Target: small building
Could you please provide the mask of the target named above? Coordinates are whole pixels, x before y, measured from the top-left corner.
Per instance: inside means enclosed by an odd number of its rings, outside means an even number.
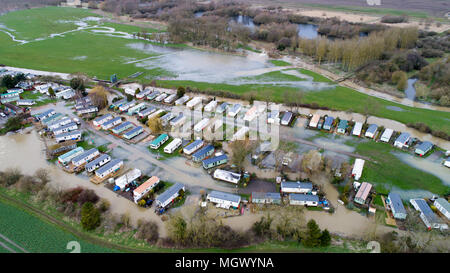
[[[73,165],[78,167],[88,162],[96,157],[100,154],[97,148],[92,148],[77,156],[73,158],[71,162],[72,162]]]
[[[214,146],[210,144],[209,144],[204,147],[203,147],[194,153],[193,152],[192,159],[195,162],[199,162],[206,158],[207,157],[213,154],[215,149],[214,150]]]
[[[175,101],[175,105],[182,105],[188,101],[190,97],[188,95],[184,95],[184,96],[180,98]]]
[[[196,132],[200,132],[207,126],[209,122],[209,118],[203,118],[203,119],[196,124],[195,123],[194,130]]]
[[[390,192],[388,196],[388,197],[387,201],[390,207],[394,218],[403,220],[406,219],[407,215],[407,213],[401,199],[400,195],[396,193]]]
[[[202,102],[202,97],[195,97],[193,98],[189,101],[186,103],[186,107],[189,108],[194,108],[194,107]]]
[[[217,106],[218,102],[215,100],[210,101],[204,108],[204,111],[209,112],[211,112],[215,110]]]
[[[171,120],[169,124],[174,127],[181,125],[185,122],[186,118],[183,114],[184,113],[180,113],[178,116]]]
[[[147,98],[146,96],[147,100],[152,100],[156,98],[156,97],[160,95],[160,92],[158,91],[154,91],[148,95],[147,94]]]
[[[157,149],[166,142],[169,138],[170,137],[166,134],[162,134],[159,136],[150,143],[150,147],[153,149]]]
[[[220,169],[216,169],[213,174],[213,177],[216,179],[224,181],[235,184],[238,184],[241,178],[241,175],[237,173],[232,172]]]
[[[270,124],[279,124],[280,121],[279,117],[279,113],[280,114],[278,110],[273,110],[269,113],[267,121]]]
[[[422,157],[423,156],[429,152],[433,147],[434,146],[431,142],[427,141],[425,141],[420,144],[420,145],[416,147],[415,152],[417,154]]]
[[[255,204],[281,204],[281,196],[279,193],[269,192],[252,192],[250,197],[250,201]]]
[[[16,101],[20,100],[20,96],[18,92],[12,92],[10,93],[6,93],[0,94],[0,102],[3,103],[7,103]]]
[[[137,113],[140,118],[143,118],[148,116],[157,110],[157,108],[153,106],[147,106],[149,107],[142,110]]]
[[[131,101],[121,105],[120,107],[119,105],[119,111],[123,112],[128,110],[129,108],[133,107],[136,103],[135,101]]]
[[[355,136],[361,136],[362,129],[363,125],[363,123],[359,122],[355,122],[355,123],[352,133]]]
[[[411,135],[409,133],[405,132],[403,133],[401,133],[399,137],[395,140],[394,145],[396,147],[402,149],[400,148],[408,147],[408,142],[410,141],[411,137]]]
[[[223,154],[224,155],[217,156],[203,160],[202,163],[204,169],[208,169],[214,167],[224,164],[228,162],[228,158],[227,155]]]
[[[164,126],[168,124],[166,123],[169,123],[171,119],[173,119],[175,116],[171,113],[173,112],[170,112],[166,114],[161,117],[160,119],[163,125]]]
[[[58,162],[63,165],[66,165],[71,162],[73,158],[84,153],[84,148],[80,147],[78,147],[58,157]]]
[[[110,174],[114,173],[120,169],[123,165],[123,160],[117,159],[113,159],[108,163],[95,171],[95,175],[100,178],[103,178],[109,175]]]
[[[314,114],[311,118],[309,123],[309,127],[316,128],[317,128],[319,120],[320,120],[320,115],[318,114]]]
[[[144,103],[140,103],[134,106],[129,108],[128,111],[128,115],[132,115],[146,108],[146,104]]]
[[[74,122],[71,122],[67,124],[56,128],[52,130],[52,134],[54,135],[58,135],[64,133],[76,130],[78,129],[78,125]]]
[[[164,147],[164,152],[170,154],[172,153],[182,145],[182,139],[178,138],[174,138],[169,144]]]
[[[289,197],[289,204],[292,205],[314,206],[318,206],[319,201],[319,197],[317,195],[303,194],[290,194]]]
[[[296,182],[281,182],[281,189],[280,189],[282,193],[299,193],[301,194],[312,193],[314,194],[316,192],[313,192],[313,187],[312,183],[308,182],[302,182],[298,181]]]
[[[351,175],[355,180],[359,180],[362,174],[364,165],[365,164],[365,160],[361,159],[356,159],[353,167]]]
[[[58,144],[59,143],[64,141],[73,140],[80,140],[81,138],[81,133],[78,129],[77,131],[73,131],[65,133],[59,134],[60,135],[55,135],[54,138]]]
[[[234,117],[239,113],[242,108],[242,105],[240,104],[234,104],[228,112],[228,116],[233,117]]]
[[[160,115],[165,111],[162,109],[160,109],[156,111],[149,115],[148,114],[148,118],[147,116],[148,120],[151,120],[153,118],[158,117],[159,119]]]
[[[281,121],[281,125],[283,125],[288,126],[291,121],[293,117],[293,113],[288,111],[286,111],[283,115]]]
[[[56,114],[55,110],[54,109],[50,109],[48,110],[47,110],[39,114],[38,114],[35,116],[38,121],[40,121],[52,116]]]
[[[60,113],[56,113],[56,114],[46,118],[42,120],[41,119],[41,124],[45,126],[46,126],[51,123],[58,120],[62,119],[65,116]]]
[[[249,127],[243,126],[245,127],[241,127],[232,137],[231,141],[240,140],[244,140],[246,136],[246,134],[249,130]]]
[[[169,94],[163,93],[161,94],[155,98],[156,103],[157,102],[160,102],[164,100],[168,95]]]
[[[172,94],[170,95],[164,99],[164,103],[170,104],[175,101],[175,100],[177,96],[176,94]]]
[[[168,206],[171,203],[178,197],[181,190],[185,192],[185,185],[180,183],[176,183],[160,195],[155,199],[155,202],[158,207],[164,208]]]
[[[101,126],[103,130],[107,130],[121,123],[122,123],[122,118],[120,117],[116,117],[112,119],[107,121],[101,125]]]
[[[73,122],[69,117],[65,117],[61,119],[47,124],[47,128],[50,130],[53,130],[60,127],[68,124]]]
[[[448,157],[444,160],[443,165],[450,168],[450,157]]]
[[[5,112],[15,115],[20,114],[24,114],[22,113],[28,112],[23,108],[10,103],[3,103]]]
[[[97,158],[86,164],[85,168],[87,172],[92,172],[111,161],[111,157],[107,154],[102,154]]]
[[[327,116],[325,119],[324,123],[322,128],[325,130],[329,130],[328,131],[332,129],[333,121],[334,123],[334,118],[330,116]]]
[[[160,180],[157,176],[153,176],[150,178],[134,190],[133,193],[134,202],[136,203],[156,186],[160,181]]]
[[[428,229],[431,230],[432,228],[437,229],[441,229],[445,230],[448,229],[448,225],[446,224],[438,218],[436,214],[433,212],[424,199],[410,199],[411,204],[416,210],[420,212],[420,217]]]
[[[375,124],[371,124],[371,126],[370,124],[367,130],[366,129],[365,137],[372,138],[372,140],[375,136],[377,132],[378,128],[379,127]]]
[[[337,133],[344,134],[346,133],[346,130],[348,126],[348,121],[346,120],[340,120],[339,125],[338,123]]]
[[[223,102],[222,104],[217,107],[216,112],[219,113],[224,113],[228,107],[228,103],[227,102]]]
[[[450,205],[448,201],[446,199],[442,198],[439,198],[434,201],[434,206],[448,219],[446,220],[450,220]]]
[[[140,177],[141,177],[142,173],[140,169],[134,168],[123,175],[115,179],[115,183],[117,187],[118,187],[122,190],[124,190],[126,186],[130,183],[131,183]]]
[[[112,114],[108,113],[108,114],[103,115],[94,119],[93,121],[93,125],[96,126],[100,127],[101,125],[110,120],[114,118]]]
[[[118,100],[114,102],[111,103],[110,108],[114,108],[119,107],[124,104],[128,102],[127,99],[123,98],[125,99]]]
[[[111,129],[111,131],[115,134],[119,134],[135,126],[130,121],[126,121],[122,123]]]
[[[98,108],[95,106],[91,105],[84,108],[80,108],[82,109],[77,110],[77,115],[81,115],[86,114],[98,112]]]
[[[243,119],[245,120],[243,121],[247,121],[250,122],[256,117],[258,113],[257,108],[258,108],[257,105],[253,105],[245,114]]]
[[[185,147],[183,149],[183,153],[187,155],[189,155],[196,151],[197,150],[201,147],[202,147],[204,143],[203,140],[199,140],[201,139],[194,141]]]
[[[228,209],[232,208],[234,209],[238,209],[240,205],[241,199],[240,195],[236,195],[224,192],[218,191],[213,191],[207,195],[207,200],[210,202],[214,203],[218,207]]]
[[[138,126],[123,134],[123,136],[124,138],[128,140],[129,140],[137,136],[143,132],[144,130],[142,126]]]
[[[143,99],[153,91],[150,89],[145,89],[143,90],[136,95],[136,98],[139,99]]]
[[[20,99],[18,100],[17,100],[16,104],[19,106],[31,106],[36,104],[36,102],[34,100],[30,99]]]
[[[380,138],[380,142],[381,141],[388,143],[390,140],[394,132],[392,129],[386,128]]]
[[[355,196],[354,201],[359,204],[364,205],[370,192],[372,188],[372,184],[365,182],[363,182],[360,186]]]

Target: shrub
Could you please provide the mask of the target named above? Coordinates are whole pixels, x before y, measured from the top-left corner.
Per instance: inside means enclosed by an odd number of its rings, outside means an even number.
[[[100,224],[100,213],[98,209],[94,207],[94,206],[91,202],[87,202],[83,204],[81,211],[81,223],[82,227],[86,230],[93,230],[99,226]]]
[[[136,233],[135,236],[137,239],[142,239],[149,243],[153,243],[157,241],[159,237],[158,228],[157,224],[151,221],[143,221],[138,224],[138,228]]]
[[[406,16],[400,16],[386,15],[381,18],[381,22],[383,23],[387,23],[392,24],[408,22],[408,17]]]

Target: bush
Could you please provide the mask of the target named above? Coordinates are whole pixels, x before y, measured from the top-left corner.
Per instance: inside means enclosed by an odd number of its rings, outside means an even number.
[[[16,168],[11,168],[6,170],[2,173],[0,173],[0,185],[2,185],[8,187],[17,183],[22,176],[22,174],[20,170]]]
[[[100,213],[98,209],[94,207],[94,206],[91,202],[87,202],[83,204],[81,211],[81,224],[84,230],[93,230],[99,226],[101,221],[100,220]]]
[[[400,16],[386,15],[381,18],[381,22],[384,23],[394,24],[399,23],[403,23],[408,22],[408,17],[406,16]]]
[[[149,243],[156,243],[159,237],[158,228],[157,224],[151,221],[140,221],[138,224],[138,228],[136,233],[135,236],[137,239],[142,239]]]

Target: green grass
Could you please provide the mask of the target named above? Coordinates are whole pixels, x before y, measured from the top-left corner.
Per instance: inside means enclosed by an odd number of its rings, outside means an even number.
[[[416,169],[401,161],[401,160],[391,153],[392,148],[389,144],[370,141],[358,144],[355,152],[362,155],[370,157],[374,162],[370,161],[366,161],[360,181],[364,181],[376,184],[389,189],[393,186],[405,190],[415,190],[420,189],[429,191],[438,194],[444,194],[448,193],[450,188],[444,184],[439,178],[429,173]]]
[[[22,99],[31,99],[35,100],[38,99],[44,95],[37,91],[36,92],[36,93],[31,92],[33,91],[25,91],[21,94],[20,95]]]
[[[171,142],[172,142],[173,139],[174,138],[169,136],[169,139],[162,145],[157,149],[153,149],[149,146],[148,145],[148,149],[151,153],[155,154],[159,154],[159,160],[164,160],[170,158],[175,157],[180,155],[180,151],[182,150],[182,145],[170,154],[164,152],[164,148]]]
[[[12,205],[0,201],[0,213],[2,216],[2,221],[0,221],[0,233],[8,238],[29,252],[50,253],[67,253],[71,251],[66,249],[67,243],[71,241],[76,241],[80,243],[81,247],[81,252],[111,252],[112,250],[91,244],[82,240],[52,224],[46,222]],[[16,251],[21,252],[17,247],[11,247]],[[0,242],[4,242],[2,238]]]
[[[291,66],[292,64],[288,62],[281,60],[270,60],[271,63],[277,66]]]

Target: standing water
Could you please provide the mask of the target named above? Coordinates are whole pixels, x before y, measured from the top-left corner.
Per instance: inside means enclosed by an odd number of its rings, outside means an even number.
[[[410,78],[412,79],[408,79],[407,84],[407,89],[405,90],[405,94],[407,98],[413,101],[414,101],[416,94],[416,90],[414,86],[414,85],[417,80],[416,78]]]
[[[298,36],[302,38],[311,39],[317,38],[319,36],[318,31],[318,25],[308,24],[298,24]]]

